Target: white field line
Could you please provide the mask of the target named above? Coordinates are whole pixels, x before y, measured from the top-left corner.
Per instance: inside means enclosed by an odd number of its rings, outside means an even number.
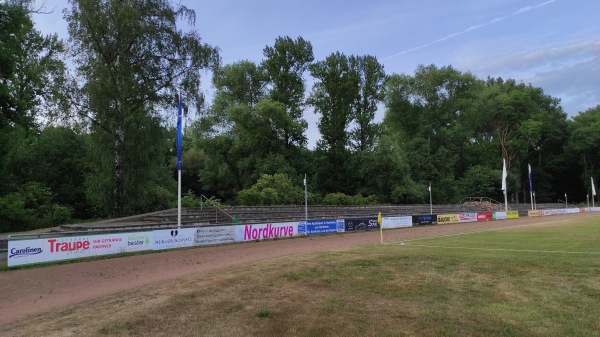
[[[534,226],[549,225],[547,224],[566,222],[570,222],[575,219],[562,219],[560,220],[546,221],[538,223],[526,224],[517,225],[504,227],[487,229],[477,230],[468,231],[455,233],[430,236],[426,236],[409,239],[399,241],[387,242],[384,244],[390,244],[394,245],[407,242],[437,238],[449,237],[456,236],[481,233],[496,231],[518,228]],[[576,219],[590,218],[595,216],[585,216]]]
[[[540,250],[518,249],[494,248],[477,248],[471,247],[449,246],[425,245],[415,244],[395,243],[391,244],[398,245],[416,247],[434,248],[449,249],[479,250],[484,251],[495,251],[518,252],[522,252],[545,253],[570,254],[593,255],[600,255],[600,252],[584,252],[562,251]]]

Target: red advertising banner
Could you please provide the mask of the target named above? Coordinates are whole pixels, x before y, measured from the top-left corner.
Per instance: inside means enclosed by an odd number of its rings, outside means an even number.
[[[478,212],[477,215],[477,221],[489,221],[493,220],[493,212]]]

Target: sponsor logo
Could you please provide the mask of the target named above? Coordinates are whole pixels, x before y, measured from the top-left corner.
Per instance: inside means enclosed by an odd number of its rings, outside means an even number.
[[[64,242],[59,242],[55,239],[49,239],[48,242],[50,245],[50,253],[63,252],[77,251],[82,250],[86,250],[90,249],[90,242],[87,240],[80,241]]]
[[[130,246],[134,246],[149,245],[150,243],[148,236],[129,236],[127,241],[127,245]]]
[[[246,225],[244,229],[244,240],[250,240],[267,239],[279,237],[283,237],[287,236],[292,237],[293,235],[293,226],[285,226],[275,227],[271,224],[267,224],[265,228],[253,228],[253,225]]]
[[[178,233],[178,230],[171,230],[170,235],[173,237],[177,237]]]
[[[12,248],[10,252],[9,258],[17,257],[21,257],[39,254],[43,252],[43,249],[38,247],[33,248],[29,247],[25,247],[27,248],[20,249]]]

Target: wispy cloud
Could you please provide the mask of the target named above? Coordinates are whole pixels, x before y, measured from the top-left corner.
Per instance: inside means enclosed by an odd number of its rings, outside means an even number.
[[[395,58],[399,56],[419,50],[453,38],[485,27],[505,20],[512,17],[523,14],[532,10],[533,10],[550,4],[558,0],[550,0],[543,3],[536,5],[528,6],[521,8],[509,15],[497,17],[493,19],[486,23],[471,26],[459,32],[452,33],[431,42],[423,44],[419,46],[405,50],[382,59],[383,61]]]

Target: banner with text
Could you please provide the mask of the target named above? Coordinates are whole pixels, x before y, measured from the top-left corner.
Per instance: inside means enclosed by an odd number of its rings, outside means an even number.
[[[437,214],[432,214],[430,215],[416,215],[412,216],[412,220],[413,226],[426,225],[430,225],[437,224]]]
[[[299,235],[307,235],[324,234],[344,232],[345,228],[344,219],[321,219],[319,220],[309,220],[306,222],[302,221],[297,223]]]
[[[237,242],[257,240],[291,237],[298,235],[298,222],[286,222],[284,223],[252,224],[240,225],[235,226],[235,239]]]
[[[177,248],[191,247],[194,246],[194,240],[196,232],[196,228],[176,228],[178,229],[173,229],[153,230],[153,250],[159,250]]]
[[[400,216],[398,217],[382,217],[382,228],[384,229],[388,229],[406,227],[411,227],[412,225],[412,216]]]
[[[22,265],[76,259],[104,255],[150,250],[151,248],[152,232],[135,232],[133,233],[103,234],[99,234],[80,236],[68,236],[39,239],[9,240],[8,245],[7,266],[12,267]]]
[[[496,220],[505,220],[507,217],[507,212],[503,211],[497,211],[493,212],[493,219]]]
[[[449,224],[458,223],[459,221],[459,214],[441,214],[437,216],[437,223],[440,224]]]
[[[477,215],[477,221],[488,221],[493,220],[493,216],[492,212],[478,212]]]
[[[460,213],[459,216],[459,222],[463,223],[464,222],[476,222],[477,220],[477,213],[473,212],[469,213]]]
[[[235,242],[235,230],[234,226],[208,226],[204,227],[199,227],[195,229],[195,232],[193,246],[199,246],[217,244],[222,244],[231,243]]]
[[[512,210],[507,212],[506,217],[508,219],[515,219],[519,218],[519,214],[518,211]]]
[[[345,225],[345,232],[358,231],[362,231],[379,229],[379,225],[377,222],[377,217],[368,217],[364,218],[356,218],[344,219]]]

